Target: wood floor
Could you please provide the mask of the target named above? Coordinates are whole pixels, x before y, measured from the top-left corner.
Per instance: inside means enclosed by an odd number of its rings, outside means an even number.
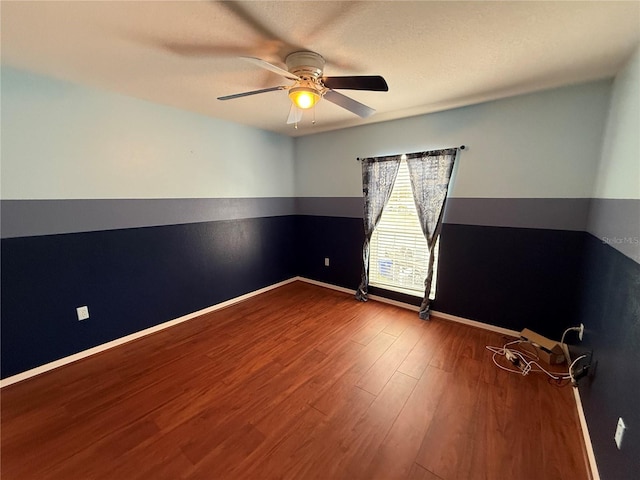
[[[524,377],[496,369],[485,346],[504,344],[502,335],[438,319],[420,321],[416,313],[376,302],[360,303],[348,295],[297,281],[251,299],[3,389],[1,393],[1,479],[324,479],[443,479],[577,480],[589,478],[571,387],[560,388],[535,375]]]

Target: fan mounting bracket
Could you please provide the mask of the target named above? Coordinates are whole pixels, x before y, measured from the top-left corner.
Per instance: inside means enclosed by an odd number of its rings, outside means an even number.
[[[316,81],[322,77],[325,61],[323,57],[315,52],[307,51],[300,51],[289,54],[286,58],[285,61],[289,72],[301,78]]]

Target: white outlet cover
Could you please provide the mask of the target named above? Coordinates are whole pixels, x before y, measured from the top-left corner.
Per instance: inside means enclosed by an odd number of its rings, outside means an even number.
[[[324,265],[327,266],[331,265],[330,264],[330,261],[328,257],[325,257],[324,261]]]
[[[626,428],[626,426],[621,416],[618,420],[617,426],[614,438],[615,441],[618,449],[621,449],[621,445],[623,437],[624,432]]]
[[[76,312],[77,310],[77,316],[79,321],[88,319],[89,318],[89,314],[88,307],[86,306],[80,306],[82,307],[77,307]]]

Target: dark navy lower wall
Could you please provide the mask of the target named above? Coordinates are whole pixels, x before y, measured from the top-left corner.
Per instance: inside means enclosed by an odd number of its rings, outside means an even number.
[[[441,236],[437,293],[433,309],[439,311],[519,331],[526,327],[552,337],[559,337],[564,329],[578,321],[577,307],[585,232],[571,231],[444,224]],[[362,219],[316,216],[300,216],[296,219],[300,238],[298,256],[299,275],[353,289],[358,288],[361,272],[361,252],[364,235]],[[324,266],[324,257],[332,259],[329,267]],[[371,289],[371,293],[386,295],[383,291]]]
[[[292,277],[297,275],[295,253],[295,215],[128,229],[1,239],[2,378],[10,376],[135,332]],[[82,322],[77,320],[75,308],[82,305],[89,306],[90,319]]]
[[[332,212],[325,212],[327,199],[309,199],[299,203],[302,211],[289,215],[290,203],[279,200],[205,203],[206,209],[195,208],[192,201],[180,201],[179,212],[193,210],[214,220],[176,225],[162,224],[140,228],[118,228],[86,232],[3,238],[1,242],[2,379],[298,275],[355,290],[361,278],[362,218],[355,218],[361,202],[348,198],[330,202]],[[634,380],[640,377],[640,263],[616,249],[610,238],[634,238],[604,229],[601,239],[581,230],[456,224],[450,215],[442,230],[435,310],[518,331],[526,327],[556,339],[567,326],[586,324],[584,341],[579,348],[592,351],[597,365],[594,376],[581,381],[580,390],[599,469],[603,479],[631,478],[640,468],[640,416],[636,407],[640,394],[640,385]],[[629,426],[621,452],[616,449],[613,439],[617,417],[623,417]],[[91,317],[88,321],[77,322],[75,307],[88,304]],[[160,223],[170,220],[161,208],[149,204]],[[238,212],[238,206],[257,218],[227,219]],[[149,217],[146,204],[137,207],[143,220]],[[63,210],[74,230],[78,223]],[[118,215],[129,216],[127,209],[118,209]],[[99,217],[100,226],[112,216]],[[27,208],[40,208],[40,204],[30,203]],[[324,258],[330,258],[330,266],[324,267]],[[371,288],[371,293],[389,295]]]
[[[435,310],[478,321],[519,331],[526,327],[551,338],[559,338],[565,328],[575,324],[578,319],[577,306],[585,233],[573,231],[445,224],[441,234],[437,294],[434,306]]]
[[[339,217],[300,215],[295,218],[298,237],[297,263],[298,269],[298,275],[308,278],[355,290],[359,284],[361,275],[362,247],[364,239],[363,219]],[[324,258],[330,258],[330,267],[324,267]]]
[[[360,280],[363,225],[360,218],[302,215],[270,217],[2,239],[2,378],[7,377],[297,275],[356,290]],[[581,260],[585,236],[584,232],[443,224],[438,287],[434,310],[516,330],[526,327],[556,338],[567,326],[578,323],[577,308]],[[75,307],[88,304],[91,320],[78,323]],[[371,290],[372,294],[387,295],[384,291]],[[330,266],[324,267],[324,258],[330,258]]]
[[[626,479],[637,478],[640,467],[640,413],[637,406],[640,399],[640,385],[637,381],[640,377],[640,264],[603,241],[588,234],[585,244],[585,258],[580,312],[585,328],[584,341],[580,347],[593,350],[593,360],[597,363],[594,375],[580,383],[580,392],[601,478],[606,479]],[[623,418],[628,428],[624,436],[622,449],[618,450],[613,440],[618,417]]]

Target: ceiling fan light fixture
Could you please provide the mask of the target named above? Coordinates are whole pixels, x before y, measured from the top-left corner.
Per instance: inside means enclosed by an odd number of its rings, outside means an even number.
[[[289,90],[289,96],[293,104],[297,107],[301,109],[308,109],[314,106],[321,98],[319,92],[312,88],[308,87],[294,87]]]

